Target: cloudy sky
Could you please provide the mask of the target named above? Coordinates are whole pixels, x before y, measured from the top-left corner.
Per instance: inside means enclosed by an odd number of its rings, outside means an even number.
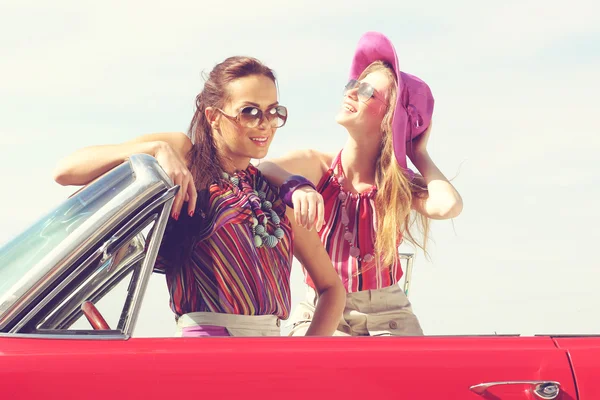
[[[418,253],[410,298],[427,334],[546,333],[600,333],[600,264],[597,250],[600,186],[600,168],[593,161],[600,151],[600,130],[594,116],[599,114],[600,6],[591,0],[576,0],[565,3],[531,0],[495,2],[467,0],[406,2],[400,1],[219,1],[13,1],[0,0],[0,130],[4,187],[0,212],[0,243],[4,243],[74,191],[54,184],[50,172],[59,158],[85,145],[122,142],[142,133],[185,130],[193,113],[194,98],[202,86],[201,74],[226,57],[239,54],[256,56],[277,71],[282,102],[290,108],[290,120],[278,133],[269,155],[276,156],[297,148],[339,149],[345,141],[345,131],[334,123],[353,50],[362,32],[380,30],[394,41],[402,69],[429,82],[436,99],[435,124],[430,143],[432,157],[457,186],[465,201],[464,213],[456,220],[433,223],[430,261]],[[153,279],[139,333],[145,335],[170,334],[172,327],[163,280]],[[300,272],[295,269],[293,283],[295,304],[303,295]]]

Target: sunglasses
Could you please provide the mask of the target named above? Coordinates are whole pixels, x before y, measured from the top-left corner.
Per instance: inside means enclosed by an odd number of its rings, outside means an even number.
[[[261,109],[255,106],[246,106],[241,109],[236,116],[231,116],[227,114],[222,110],[218,109],[224,116],[244,127],[249,128],[256,128],[266,119],[272,128],[280,128],[286,124],[288,114],[287,109],[285,106],[278,105],[263,112]]]
[[[384,104],[387,104],[387,102],[378,96],[376,90],[373,86],[366,82],[360,82],[354,79],[350,79],[346,85],[344,89],[344,95],[346,95],[349,91],[357,88],[357,94],[358,98],[361,102],[366,103],[369,99],[374,98],[380,101]]]

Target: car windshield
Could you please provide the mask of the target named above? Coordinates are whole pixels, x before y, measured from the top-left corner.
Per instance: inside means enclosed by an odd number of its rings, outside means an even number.
[[[0,315],[9,308],[15,299],[14,292],[22,285],[18,284],[38,263],[98,210],[112,199],[126,187],[132,183],[134,178],[130,163],[124,163],[76,193],[21,234],[0,249]]]

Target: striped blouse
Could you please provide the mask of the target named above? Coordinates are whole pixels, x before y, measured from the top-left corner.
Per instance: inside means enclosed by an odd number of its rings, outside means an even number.
[[[214,312],[247,315],[275,315],[282,319],[287,319],[291,309],[290,286],[290,273],[293,255],[292,248],[293,239],[290,222],[285,215],[286,206],[279,198],[277,193],[255,167],[249,166],[247,170],[236,174],[240,180],[239,187],[222,179],[222,187],[216,184],[211,185],[207,192],[207,204],[202,211],[198,206],[193,218],[183,212],[178,221],[171,219],[167,226],[157,260],[156,269],[165,272],[172,311],[179,316],[191,312]],[[260,222],[264,214],[260,209],[260,201],[254,190],[265,192],[266,198],[280,217],[280,226],[286,234],[275,247],[269,248],[265,245],[259,248],[255,247],[252,230],[253,211]],[[271,235],[276,228],[270,218],[266,229]]]
[[[334,266],[348,293],[383,288],[390,286],[400,280],[403,274],[402,268],[399,260],[389,267],[380,266],[375,257],[369,262],[361,261],[350,255],[350,245],[344,238],[345,228],[342,222],[342,207],[345,205],[349,221],[347,227],[354,238],[354,242],[360,250],[360,258],[368,254],[374,254],[375,232],[376,226],[375,197],[377,191],[375,187],[363,193],[349,193],[343,201],[339,197],[341,187],[338,179],[344,176],[341,164],[341,151],[333,162],[330,168],[317,185],[317,189],[323,197],[324,203],[325,222],[319,233],[320,238]],[[310,286],[315,287],[309,276],[305,273],[306,281]]]

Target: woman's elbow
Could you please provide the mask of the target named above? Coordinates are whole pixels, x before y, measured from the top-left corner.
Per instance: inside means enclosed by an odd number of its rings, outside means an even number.
[[[60,165],[57,165],[53,171],[53,178],[55,182],[63,186],[67,186],[67,185],[71,184],[70,181],[68,171]]]
[[[78,174],[71,168],[69,166],[62,163],[60,163],[53,169],[53,178],[55,182],[63,186],[78,185],[84,184],[82,177]]]
[[[444,205],[440,209],[440,217],[443,219],[449,219],[458,217],[461,213],[463,209],[463,202],[461,197],[458,194],[457,196],[447,200]]]
[[[317,289],[320,297],[326,296],[331,302],[335,304],[335,308],[341,312],[342,312],[345,306],[346,298],[346,291],[340,279],[337,279],[325,287]]]
[[[439,195],[429,197],[420,203],[417,202],[415,208],[418,212],[429,218],[436,220],[444,220],[458,217],[462,213],[463,205],[462,198],[458,195],[445,195],[441,196]]]

